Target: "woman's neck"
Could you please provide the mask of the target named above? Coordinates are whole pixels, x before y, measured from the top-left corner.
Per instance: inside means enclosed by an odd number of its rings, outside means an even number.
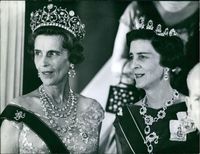
[[[160,81],[162,82],[158,84],[152,88],[152,87],[146,90],[145,89],[146,95],[146,102],[148,106],[155,109],[161,108],[166,105],[165,104],[166,102],[172,99],[174,90],[173,89],[169,83],[170,82],[164,81]]]
[[[44,87],[44,89],[49,96],[53,101],[53,103],[55,103],[59,104],[64,102],[69,98],[65,96],[67,95],[68,96],[69,91],[70,87],[69,89],[69,83],[67,81],[69,80],[66,80],[64,84],[62,81],[62,83],[55,85],[51,86],[43,85]]]

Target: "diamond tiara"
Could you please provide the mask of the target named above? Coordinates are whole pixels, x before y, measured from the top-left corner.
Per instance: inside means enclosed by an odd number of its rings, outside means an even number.
[[[78,40],[82,40],[84,38],[85,34],[85,25],[83,24],[82,23],[79,17],[80,16],[75,15],[75,12],[72,10],[68,12],[67,10],[60,7],[58,7],[52,4],[48,4],[48,5],[43,7],[43,9],[39,9],[34,12],[33,11],[30,15],[30,25],[32,32],[33,32],[40,27],[49,26],[53,26],[62,28],[66,30],[75,36]]]
[[[146,25],[145,22],[145,17],[143,16],[139,18],[136,22],[136,29],[142,29],[151,30],[155,32],[157,34],[155,35],[162,36],[178,36],[178,34],[174,28],[170,29],[169,28],[165,28],[163,32],[162,30],[162,26],[163,25],[159,24],[155,26],[154,25],[153,20],[151,20],[151,19],[146,22]]]

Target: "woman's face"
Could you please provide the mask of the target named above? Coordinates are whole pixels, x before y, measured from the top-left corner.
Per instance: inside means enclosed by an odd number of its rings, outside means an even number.
[[[151,43],[149,40],[138,39],[131,42],[130,49],[130,59],[132,56],[131,66],[133,70],[137,88],[141,88],[145,90],[146,90],[155,86],[162,80],[163,74],[163,70],[164,68],[159,64],[160,60],[160,55],[156,52]]]
[[[38,35],[35,40],[34,47],[34,59],[35,65],[40,75],[40,78],[45,85],[56,85],[66,80],[69,67],[68,52],[68,50],[62,47],[63,43],[63,37],[59,35]]]
[[[158,1],[163,8],[167,11],[172,12],[177,12],[184,9],[191,1]]]

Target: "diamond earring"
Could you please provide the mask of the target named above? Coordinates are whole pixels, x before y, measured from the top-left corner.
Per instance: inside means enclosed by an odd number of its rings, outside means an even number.
[[[164,79],[166,82],[169,78],[169,68],[165,68],[164,71]]]
[[[76,74],[74,67],[74,64],[70,64],[68,73],[69,77],[70,77],[74,78]]]

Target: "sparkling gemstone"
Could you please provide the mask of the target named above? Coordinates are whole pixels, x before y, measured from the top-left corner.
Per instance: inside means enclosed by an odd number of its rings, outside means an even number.
[[[150,133],[150,127],[148,126],[146,126],[144,130],[144,131],[146,135]]]
[[[72,16],[74,16],[74,11],[70,10],[72,11],[69,11],[69,15]]]
[[[52,120],[48,121],[52,124],[55,122]]]
[[[110,102],[113,102],[113,98],[110,98]]]
[[[109,110],[112,110],[112,106],[109,106]]]
[[[126,94],[124,93],[123,92],[122,97],[126,97]]]
[[[121,105],[121,101],[120,102],[119,100],[118,105]]]
[[[117,91],[114,91],[114,95],[118,94],[117,93]]]
[[[114,96],[115,99],[118,99],[118,96]]]
[[[127,101],[127,99],[123,99],[123,102],[126,103]]]
[[[53,8],[53,4],[49,4],[47,7],[49,10]]]
[[[145,116],[145,124],[150,125],[154,124],[153,123],[153,117],[149,115]]]
[[[86,133],[82,133],[82,136],[84,139],[88,138],[88,134]]]
[[[113,106],[114,109],[117,109],[118,106],[115,104]]]

